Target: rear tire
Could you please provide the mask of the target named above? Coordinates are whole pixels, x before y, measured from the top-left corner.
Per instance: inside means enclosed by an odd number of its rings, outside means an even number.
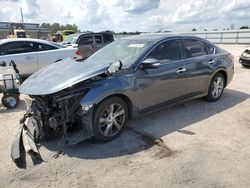
[[[14,93],[8,93],[4,94],[2,98],[2,102],[3,106],[7,107],[8,108],[16,108],[20,102],[20,99],[18,94]]]
[[[206,100],[210,102],[214,102],[220,99],[221,96],[224,90],[225,86],[225,80],[224,75],[220,73],[216,73],[212,80],[211,80],[208,92],[208,94],[205,98]]]
[[[112,140],[120,135],[121,132],[128,118],[128,109],[126,103],[121,98],[117,97],[112,97],[105,100],[99,104],[98,105],[94,111],[93,119],[93,123],[94,139],[98,141],[102,141],[103,142]]]
[[[246,68],[250,68],[250,65],[243,65],[242,63],[242,67]]]

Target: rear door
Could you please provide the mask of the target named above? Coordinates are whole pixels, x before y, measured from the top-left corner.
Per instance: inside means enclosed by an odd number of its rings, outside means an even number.
[[[95,49],[94,48],[94,39],[93,35],[89,35],[87,36],[80,36],[77,43],[78,43],[78,48],[82,57],[83,57],[83,59],[87,58],[89,55],[93,53]]]
[[[58,48],[54,46],[47,44],[37,42],[36,45],[37,45],[38,63],[38,69],[40,69],[59,60],[61,60],[64,58],[59,56],[58,57],[57,50],[58,52]]]
[[[137,95],[137,100],[136,100],[139,111],[144,112],[152,109],[162,105],[170,104],[176,102],[185,98],[186,94],[186,71],[185,62],[182,58],[181,49],[181,40],[177,39],[164,42],[155,47],[151,52],[145,59],[156,59],[160,61],[160,65],[158,68],[154,68],[144,69],[138,70],[136,82],[138,88]]]
[[[36,48],[34,43],[29,41],[17,41],[13,42],[9,42],[1,45],[0,48],[0,61],[6,61],[7,63],[13,60],[16,64],[21,76],[24,77],[28,76],[34,73],[38,68],[37,55]]]
[[[184,39],[183,42],[183,46],[184,56],[186,61],[187,87],[187,92],[189,93],[190,97],[198,95],[205,93],[207,89],[210,82],[210,77],[212,73],[213,70],[212,65],[213,61],[212,57],[208,52],[206,44],[202,40],[194,39]]]

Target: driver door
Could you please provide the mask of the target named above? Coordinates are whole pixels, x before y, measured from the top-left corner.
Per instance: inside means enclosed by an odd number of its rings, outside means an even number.
[[[154,48],[146,58],[147,59],[157,59],[160,63],[159,67],[155,68],[140,69],[137,76],[136,83],[138,89],[137,94],[137,106],[140,112],[146,112],[158,107],[176,102],[184,98],[187,93],[186,90],[186,62],[182,59],[181,46],[181,40],[171,40],[161,43]]]

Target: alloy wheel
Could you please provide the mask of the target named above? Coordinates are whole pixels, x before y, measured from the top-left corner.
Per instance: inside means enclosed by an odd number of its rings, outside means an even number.
[[[121,105],[117,103],[112,103],[104,108],[99,119],[99,129],[101,134],[106,137],[111,137],[115,135],[120,132],[120,131],[123,126],[125,119],[126,114],[125,111]]]
[[[215,78],[212,86],[212,95],[215,99],[219,97],[220,97],[221,93],[222,94],[224,87],[224,81],[222,77],[219,76]]]

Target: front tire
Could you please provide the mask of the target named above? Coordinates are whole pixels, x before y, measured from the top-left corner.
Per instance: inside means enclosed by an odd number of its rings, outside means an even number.
[[[16,108],[18,105],[20,101],[19,95],[15,93],[6,93],[8,94],[4,94],[2,98],[2,102],[3,106],[7,107],[8,108]]]
[[[211,80],[208,92],[208,94],[205,99],[210,102],[214,102],[220,99],[221,96],[224,90],[225,86],[225,79],[224,75],[220,73],[216,73],[212,80]]]
[[[112,140],[118,136],[119,136],[128,118],[128,109],[126,103],[121,98],[117,97],[112,97],[105,100],[99,104],[98,105],[94,111],[93,122],[94,139],[98,141],[108,141]]]

